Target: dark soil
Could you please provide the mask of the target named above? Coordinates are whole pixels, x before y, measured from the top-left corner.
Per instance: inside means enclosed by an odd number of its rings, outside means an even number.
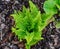
[[[25,45],[23,44],[25,44],[25,40],[24,39],[21,43],[18,39],[17,36],[16,37],[14,33],[12,33],[11,28],[14,24],[13,16],[12,18],[10,15],[11,14],[12,14],[14,9],[17,10],[22,10],[22,6],[25,5],[28,9],[29,5],[28,0],[0,0],[0,49],[25,49]],[[55,26],[55,22],[50,22],[49,24],[43,31],[42,37],[45,39],[40,41],[35,45],[31,46],[31,49],[60,49],[60,29],[57,29]],[[41,12],[41,13],[45,13],[44,12],[43,8],[42,8],[45,0],[32,0],[33,2],[34,3],[38,6]],[[60,21],[60,18],[57,13],[55,16],[54,14],[55,19],[58,21]]]

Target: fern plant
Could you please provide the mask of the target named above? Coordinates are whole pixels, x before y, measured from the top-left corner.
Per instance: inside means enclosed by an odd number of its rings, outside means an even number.
[[[36,6],[30,1],[29,0],[30,8],[25,8],[23,5],[23,9],[21,13],[21,11],[16,11],[15,9],[14,14],[11,14],[12,17],[13,15],[15,22],[15,27],[12,27],[12,33],[13,31],[16,35],[17,37],[18,35],[18,39],[21,41],[23,40],[21,39],[26,39],[27,43],[24,45],[26,45],[26,49],[30,49],[30,45],[31,46],[35,44],[39,41],[43,39],[42,36],[42,30],[46,27],[49,22],[49,18],[50,20],[52,16],[53,18],[52,14],[45,14],[47,13],[41,14],[38,8],[36,7],[38,6]]]

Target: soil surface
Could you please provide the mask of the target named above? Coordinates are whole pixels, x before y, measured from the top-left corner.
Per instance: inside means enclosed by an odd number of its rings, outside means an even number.
[[[25,5],[28,9],[29,5],[28,0],[0,0],[0,49],[25,49],[25,45],[24,45],[26,41],[24,40],[21,42],[19,41],[17,35],[16,37],[14,33],[12,33],[11,28],[14,24],[13,16],[12,18],[11,16],[9,15],[13,13],[13,10],[22,10],[22,6]],[[55,26],[55,22],[51,22],[47,25],[49,26],[46,26],[46,27],[43,31],[42,37],[45,39],[40,41],[35,45],[31,46],[31,49],[60,49],[60,27],[58,30]],[[39,8],[41,12],[41,13],[45,13],[44,12],[43,8],[42,8],[45,0],[32,0],[33,4],[34,2],[36,6],[37,5]],[[55,19],[58,21],[60,21],[60,18],[57,13],[55,16],[54,14]]]

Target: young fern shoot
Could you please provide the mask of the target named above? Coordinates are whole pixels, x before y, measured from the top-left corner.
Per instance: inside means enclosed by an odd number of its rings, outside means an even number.
[[[26,49],[30,49],[30,45],[31,46],[35,44],[39,41],[43,39],[42,36],[42,30],[48,25],[47,21],[52,17],[52,14],[44,14],[46,13],[42,14],[41,14],[38,8],[36,7],[38,6],[36,6],[30,1],[29,0],[30,8],[25,8],[25,6],[23,6],[23,8],[22,12],[20,11],[15,11],[13,12],[15,13],[10,15],[13,16],[15,21],[15,25],[17,26],[13,27],[12,28],[12,33],[13,31],[16,35],[17,37],[18,35],[18,39],[21,41],[23,39],[24,39],[28,42],[24,45],[26,45]]]

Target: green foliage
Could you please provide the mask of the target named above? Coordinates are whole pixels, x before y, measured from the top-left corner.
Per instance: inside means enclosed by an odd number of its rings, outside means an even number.
[[[60,10],[60,0],[46,0],[44,3],[44,4],[43,8],[46,13],[47,14],[52,13],[50,14],[54,14],[53,15],[57,13],[58,10]],[[57,10],[57,8],[58,8],[58,9]]]
[[[60,12],[60,0],[46,0],[44,3],[44,4],[43,8],[46,14],[52,14],[53,15],[58,13],[59,10]],[[59,25],[60,27],[60,22],[57,22],[55,19],[56,24],[56,28],[60,28]],[[59,12],[59,14],[60,14],[60,13]],[[49,18],[49,17],[48,16],[48,18]],[[44,17],[44,19],[45,19],[45,18]]]
[[[43,7],[45,12],[48,14],[48,13],[55,14],[57,11],[55,4],[55,1],[53,0],[47,0],[46,2],[45,0],[44,6],[45,7]]]
[[[60,10],[60,0],[54,0],[56,1],[56,5],[59,10]]]
[[[49,22],[49,19],[54,16],[51,16],[54,14],[47,13],[49,14],[43,13],[45,14],[41,14],[38,8],[30,1],[29,0],[30,8],[25,8],[23,5],[23,11],[22,12],[20,11],[14,11],[14,14],[10,15],[14,17],[15,23],[15,27],[12,27],[12,33],[13,31],[16,35],[17,37],[18,35],[18,38],[21,42],[22,39],[26,39],[27,43],[24,45],[26,45],[26,49],[30,49],[30,46],[35,44],[39,41],[43,39],[41,36],[42,36],[42,30],[46,27],[48,23],[46,22]],[[46,10],[47,10],[47,9],[46,8]],[[49,10],[49,12],[50,12],[50,11]]]

